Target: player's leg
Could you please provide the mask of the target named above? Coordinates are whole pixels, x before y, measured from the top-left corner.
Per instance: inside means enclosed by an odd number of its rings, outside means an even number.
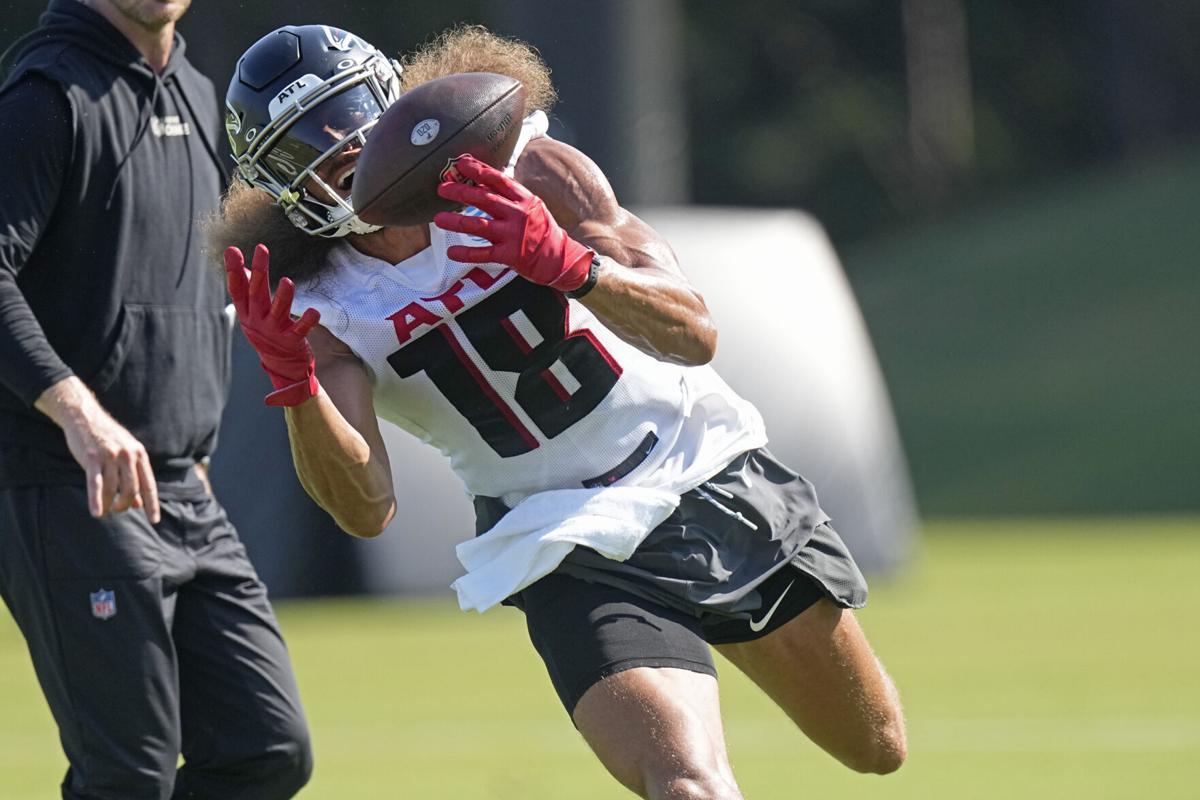
[[[709,675],[682,669],[640,667],[612,674],[593,685],[576,705],[572,720],[603,764],[627,788],[645,798],[699,799],[704,798],[741,798],[728,761],[721,722],[716,678]]]
[[[622,591],[559,575],[550,575],[522,592],[520,599],[526,613],[531,639],[547,666],[553,684],[574,723],[603,764],[621,783],[642,797],[687,800],[741,798],[728,762],[721,723],[715,672],[707,646],[698,636],[694,618],[640,599]]]
[[[174,798],[209,797],[225,800],[281,800],[292,797],[308,781],[312,768],[311,744],[290,660],[262,582],[258,578],[235,532],[217,501],[207,496],[163,508],[164,520],[176,529],[197,562],[195,578],[180,588],[174,630],[179,666],[184,766],[178,770]]]
[[[817,743],[854,770],[889,773],[900,766],[906,755],[904,724],[896,689],[873,653],[851,610],[866,603],[866,582],[838,534],[825,522],[811,485],[763,449],[739,458],[701,487],[700,498],[722,515],[695,505],[693,492],[685,496],[680,508],[688,513],[689,539],[709,539],[725,565],[737,565],[730,574],[715,585],[722,602],[707,597],[708,606],[737,613],[705,615],[701,620],[703,635],[765,691]],[[693,597],[710,588],[707,584],[690,587]],[[721,520],[738,519],[745,523],[737,526]],[[742,607],[727,604],[735,596]]]
[[[0,491],[0,592],[25,637],[35,670],[56,722],[69,767],[61,789],[65,799],[118,798],[160,800],[171,792],[180,741],[176,694],[176,662],[170,636],[171,597],[163,592],[175,564],[141,511],[129,511],[95,520],[88,514],[84,487],[47,486]]]
[[[795,618],[760,639],[736,644],[717,645],[718,651],[744,672],[778,704],[808,737],[847,766],[858,771],[885,774],[899,769],[906,756],[905,724],[897,690],[871,648],[852,611],[823,597]]]

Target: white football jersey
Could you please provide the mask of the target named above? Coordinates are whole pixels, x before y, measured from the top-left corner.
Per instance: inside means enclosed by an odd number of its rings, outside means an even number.
[[[621,340],[581,303],[524,279],[506,266],[462,264],[445,256],[449,245],[486,246],[486,241],[430,226],[431,246],[397,265],[362,254],[345,242],[332,249],[328,269],[297,287],[294,309],[313,307],[321,311],[321,324],[356,353],[370,373],[376,413],[442,451],[471,494],[500,497],[509,507],[542,490],[619,485],[686,491],[720,469],[737,454],[766,443],[763,423],[755,407],[734,393],[710,367],[684,367],[659,361]]]

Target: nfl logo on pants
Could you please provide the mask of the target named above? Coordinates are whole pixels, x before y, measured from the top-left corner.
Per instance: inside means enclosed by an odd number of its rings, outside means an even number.
[[[115,594],[113,590],[107,590],[101,589],[99,591],[90,594],[91,608],[93,616],[102,620],[106,620],[114,616],[117,612]]]

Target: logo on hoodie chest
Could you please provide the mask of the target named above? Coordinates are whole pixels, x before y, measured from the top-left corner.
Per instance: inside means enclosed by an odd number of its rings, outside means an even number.
[[[150,130],[154,136],[159,137],[187,136],[191,134],[191,127],[189,122],[181,121],[179,115],[162,116],[152,116],[150,122]]]

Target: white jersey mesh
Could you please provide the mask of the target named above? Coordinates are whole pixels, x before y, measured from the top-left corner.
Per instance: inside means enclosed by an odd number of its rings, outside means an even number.
[[[529,282],[501,264],[472,265],[451,261],[445,254],[449,245],[483,246],[487,242],[430,226],[431,246],[397,265],[366,256],[345,242],[333,249],[327,270],[297,287],[295,308],[314,307],[322,313],[321,324],[356,353],[370,372],[376,413],[442,451],[471,494],[499,497],[510,506],[538,491],[594,485],[627,485],[685,491],[720,469],[738,453],[766,444],[762,420],[755,407],[734,393],[709,366],[687,368],[659,361],[619,339],[581,303]],[[651,441],[655,444],[640,462],[636,454]]]

